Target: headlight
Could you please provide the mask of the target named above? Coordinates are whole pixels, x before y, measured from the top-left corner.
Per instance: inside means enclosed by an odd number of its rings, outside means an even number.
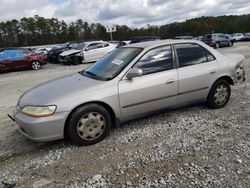
[[[36,117],[44,117],[52,115],[55,111],[56,110],[56,106],[54,105],[50,105],[52,106],[26,106],[21,110],[23,114],[25,114],[29,116]]]

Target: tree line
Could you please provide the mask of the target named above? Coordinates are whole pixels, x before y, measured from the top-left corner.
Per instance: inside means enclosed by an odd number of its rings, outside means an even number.
[[[106,33],[105,26],[100,23],[89,23],[80,19],[76,20],[75,22],[67,23],[63,20],[59,20],[55,18],[46,19],[37,15],[33,17],[23,18],[19,20],[14,19],[6,22],[0,22],[0,47],[28,46],[63,43],[67,41],[72,41],[93,40],[97,39],[104,40],[110,40],[109,33]],[[198,36],[214,32],[230,33],[241,32],[250,32],[250,14],[237,16],[232,15],[230,16],[206,17],[202,17],[191,19],[181,22],[172,23],[159,26],[147,25],[147,27],[137,28],[132,28],[125,25],[116,25],[117,32],[113,33],[114,40],[128,40],[132,37],[137,36],[160,36],[161,39],[172,38],[179,35],[187,35]]]

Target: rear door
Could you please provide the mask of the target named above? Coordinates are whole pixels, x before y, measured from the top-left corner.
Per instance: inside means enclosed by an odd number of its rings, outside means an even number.
[[[177,105],[178,80],[177,71],[173,63],[172,50],[171,46],[165,46],[153,49],[148,52],[133,66],[143,70],[143,76],[134,78],[129,80],[125,77],[119,82],[119,96],[122,116],[124,120],[132,119],[134,117],[167,107]]]
[[[217,73],[218,65],[216,60],[214,56],[208,51],[204,48],[198,44],[194,43],[184,43],[182,44],[175,44],[174,47],[176,52],[179,69],[178,67],[179,86],[178,93],[179,93],[178,102],[179,104],[188,103],[192,101],[201,100],[206,99],[209,91],[209,87],[216,77]]]
[[[226,37],[225,35],[221,34],[217,35],[219,36],[221,45],[224,46],[228,46],[229,45],[229,41]]]

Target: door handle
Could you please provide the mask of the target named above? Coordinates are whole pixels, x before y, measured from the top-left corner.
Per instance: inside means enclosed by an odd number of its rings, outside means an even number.
[[[168,84],[174,83],[174,80],[169,80],[165,83]]]

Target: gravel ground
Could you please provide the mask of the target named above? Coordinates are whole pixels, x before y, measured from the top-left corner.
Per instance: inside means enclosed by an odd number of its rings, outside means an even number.
[[[33,143],[21,135],[17,130],[17,126],[6,117],[6,113],[12,110],[20,94],[37,84],[56,77],[76,72],[90,65],[84,65],[68,67],[53,65],[49,65],[38,71],[27,71],[7,73],[0,75],[0,157],[0,180],[9,183],[16,183],[16,187],[102,187],[235,187],[250,187],[250,80],[250,43],[236,43],[233,48],[223,48],[219,51],[226,52],[240,53],[245,55],[246,82],[232,87],[232,96],[227,106],[221,109],[215,110],[208,109],[204,104],[199,104],[164,112],[148,117],[124,123],[120,128],[113,129],[110,136],[102,142],[92,146],[84,147],[76,147],[68,141],[58,141],[46,143]]]

